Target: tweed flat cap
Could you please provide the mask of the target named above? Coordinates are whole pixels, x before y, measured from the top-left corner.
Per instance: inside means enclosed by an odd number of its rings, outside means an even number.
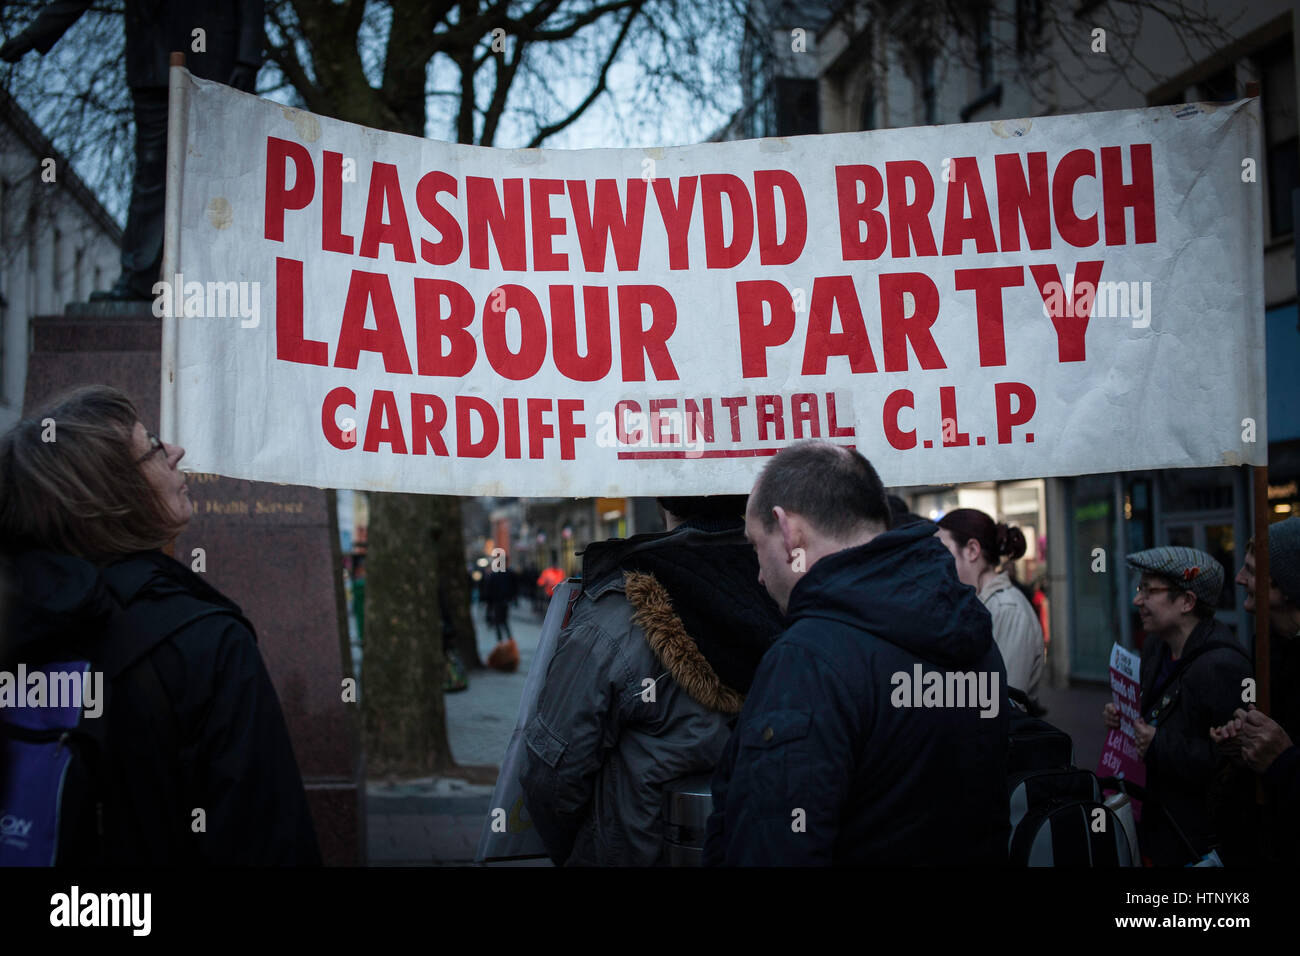
[[[1300,517],[1294,516],[1272,525],[1268,528],[1270,576],[1284,596],[1294,604],[1300,607]]]
[[[1128,555],[1126,559],[1129,566],[1137,570],[1160,575],[1170,579],[1176,586],[1195,595],[1199,601],[1213,608],[1217,607],[1225,576],[1223,566],[1210,555],[1200,550],[1179,546],[1162,546]]]

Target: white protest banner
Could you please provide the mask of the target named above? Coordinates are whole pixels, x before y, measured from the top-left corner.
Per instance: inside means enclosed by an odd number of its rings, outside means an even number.
[[[557,151],[482,149],[387,133],[311,115],[187,76],[176,267],[154,308],[177,314],[175,387],[164,374],[164,407],[175,401],[175,432],[193,469],[249,479],[385,491],[586,496],[746,492],[765,457],[800,438],[819,437],[860,449],[891,485],[1022,478],[1143,468],[1266,463],[1261,188],[1243,165],[1258,160],[1258,101],[655,149]]]

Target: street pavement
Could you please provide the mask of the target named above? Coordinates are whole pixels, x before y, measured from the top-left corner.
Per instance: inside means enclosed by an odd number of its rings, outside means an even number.
[[[541,622],[523,602],[511,612],[511,629],[520,650],[520,667],[512,674],[489,670],[470,672],[468,690],[444,696],[452,756],[461,768],[456,776],[429,777],[392,782],[374,781],[367,783],[367,837],[369,865],[383,866],[472,865],[482,827],[489,814],[493,784],[516,722],[523,686],[538,644]],[[1040,687],[1039,701],[1049,709],[1044,719],[1072,735],[1076,766],[1096,771],[1104,738],[1099,712],[1110,697],[1109,689],[1099,684],[1060,688]],[[483,622],[480,604],[474,608],[480,656],[485,659],[496,638]],[[495,865],[551,865],[548,859]]]
[[[1040,686],[1038,700],[1048,710],[1043,719],[1069,734],[1074,742],[1074,766],[1096,772],[1105,740],[1106,733],[1102,725],[1101,713],[1105,704],[1113,699],[1108,685],[1094,684],[1077,684],[1070,687],[1054,688]]]
[[[522,601],[510,614],[511,631],[520,650],[520,666],[513,674],[489,670],[469,671],[469,689],[444,695],[451,756],[462,769],[459,776],[427,777],[394,782],[372,781],[367,784],[367,840],[369,865],[392,866],[415,865],[471,865],[484,821],[488,818],[494,781],[516,723],[523,686],[540,638],[541,618],[533,616],[527,602]],[[485,660],[495,642],[495,634],[482,620],[482,604],[473,607],[480,657]],[[550,865],[548,861],[536,861],[531,865]]]

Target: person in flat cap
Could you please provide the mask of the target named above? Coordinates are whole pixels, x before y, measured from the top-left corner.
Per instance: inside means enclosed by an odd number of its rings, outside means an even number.
[[[1159,806],[1144,807],[1139,827],[1139,845],[1144,856],[1156,866],[1176,866],[1194,862],[1215,848],[1222,858],[1234,854],[1223,845],[1238,837],[1223,823],[1247,812],[1248,778],[1219,755],[1208,731],[1224,723],[1242,703],[1243,687],[1252,674],[1252,661],[1228,627],[1214,617],[1224,581],[1224,567],[1205,551],[1166,545],[1128,555],[1127,564],[1141,575],[1134,600],[1145,635],[1141,658],[1141,713],[1135,724],[1138,752],[1146,764],[1148,801]],[[1118,726],[1118,715],[1109,703],[1103,713],[1108,726]]]
[[[1250,613],[1268,613],[1270,636],[1270,715],[1250,704],[1237,708],[1232,720],[1210,733],[1222,751],[1235,755],[1251,770],[1262,775],[1270,800],[1265,812],[1267,837],[1263,848],[1266,862],[1295,864],[1300,857],[1300,752],[1294,742],[1300,738],[1300,516],[1271,525],[1268,537],[1270,579],[1266,607],[1259,608],[1252,540],[1235,582],[1247,590],[1243,608]]]

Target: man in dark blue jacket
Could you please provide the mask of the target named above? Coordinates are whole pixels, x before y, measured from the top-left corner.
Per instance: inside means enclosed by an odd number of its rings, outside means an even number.
[[[985,865],[1005,863],[1009,830],[1006,778],[1008,719],[1004,701],[1005,671],[991,634],[991,620],[974,590],[959,583],[951,557],[927,520],[890,530],[890,514],[881,481],[868,461],[856,452],[819,441],[787,448],[767,465],[749,498],[745,530],[759,557],[760,579],[786,615],[786,630],[764,656],[713,780],[714,811],[708,822],[704,861],[716,865]]]

